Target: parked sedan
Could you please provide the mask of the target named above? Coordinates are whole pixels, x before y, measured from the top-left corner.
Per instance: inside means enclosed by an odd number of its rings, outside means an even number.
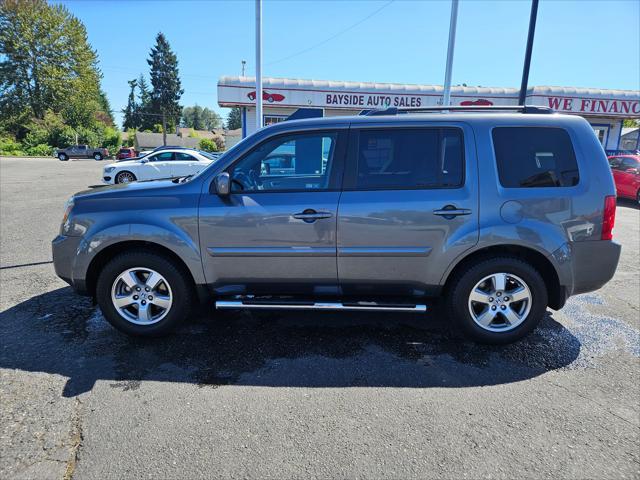
[[[609,163],[611,167],[613,176],[615,183],[618,197],[622,197],[636,200],[640,205],[640,155],[620,155],[609,157]]]
[[[167,149],[152,153],[144,157],[121,161],[107,165],[103,170],[103,183],[109,184],[128,183],[139,180],[153,180],[194,175],[208,166],[215,158],[206,152],[189,149]]]

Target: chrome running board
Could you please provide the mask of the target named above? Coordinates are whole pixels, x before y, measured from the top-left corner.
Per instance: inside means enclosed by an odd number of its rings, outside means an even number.
[[[351,303],[333,302],[317,302],[301,303],[299,302],[285,303],[250,301],[241,301],[237,300],[231,301],[223,300],[219,300],[215,302],[216,309],[250,309],[273,310],[327,310],[350,311],[377,311],[400,312],[426,312],[427,308],[424,304],[407,305],[387,304],[380,304],[373,302],[355,302]]]

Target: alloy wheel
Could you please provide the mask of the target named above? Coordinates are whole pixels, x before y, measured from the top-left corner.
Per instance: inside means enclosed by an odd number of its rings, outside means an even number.
[[[135,181],[135,179],[131,173],[127,172],[123,172],[118,174],[117,179],[117,183],[129,183]]]
[[[531,309],[532,303],[532,292],[524,280],[517,276],[509,273],[495,273],[485,277],[477,283],[471,291],[468,301],[468,308],[472,318],[477,325],[486,330],[494,332],[503,332],[513,330],[525,321]]]
[[[171,288],[167,280],[160,274],[154,270],[143,267],[136,267],[124,270],[115,280],[112,287],[111,298],[113,305],[120,316],[129,322],[139,325],[150,325],[161,321],[169,312],[173,303],[173,296]]]

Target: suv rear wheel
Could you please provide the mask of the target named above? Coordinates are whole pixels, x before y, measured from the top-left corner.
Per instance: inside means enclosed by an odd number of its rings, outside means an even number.
[[[95,153],[93,156],[93,158],[97,161],[99,161],[103,159],[103,158],[102,154],[98,153]]]
[[[68,156],[67,155],[63,153],[59,153],[58,155],[58,159],[61,161],[66,161],[68,160]]]
[[[187,276],[179,266],[169,259],[159,254],[136,250],[117,255],[100,272],[96,287],[96,295],[98,303],[105,317],[115,328],[130,335],[147,336],[160,336],[169,332],[188,317],[193,301],[193,288]]]
[[[463,333],[475,340],[486,343],[500,344],[512,342],[525,336],[535,328],[545,314],[548,300],[547,291],[543,278],[533,266],[521,260],[511,257],[500,257],[482,260],[456,275],[452,282],[447,300],[449,312]]]

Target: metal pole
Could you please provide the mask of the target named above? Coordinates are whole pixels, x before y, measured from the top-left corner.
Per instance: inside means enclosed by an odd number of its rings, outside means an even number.
[[[451,77],[454,52],[457,21],[458,4],[458,0],[452,0],[449,35],[445,76],[443,97],[442,101],[445,106],[450,104]]]
[[[528,85],[528,81],[533,43],[537,16],[538,4],[538,0],[532,0],[530,17],[528,34],[524,64],[518,104],[523,105],[525,104]]]
[[[256,129],[262,128],[263,119],[262,108],[263,95],[262,80],[262,0],[256,0],[255,6],[256,26]]]

